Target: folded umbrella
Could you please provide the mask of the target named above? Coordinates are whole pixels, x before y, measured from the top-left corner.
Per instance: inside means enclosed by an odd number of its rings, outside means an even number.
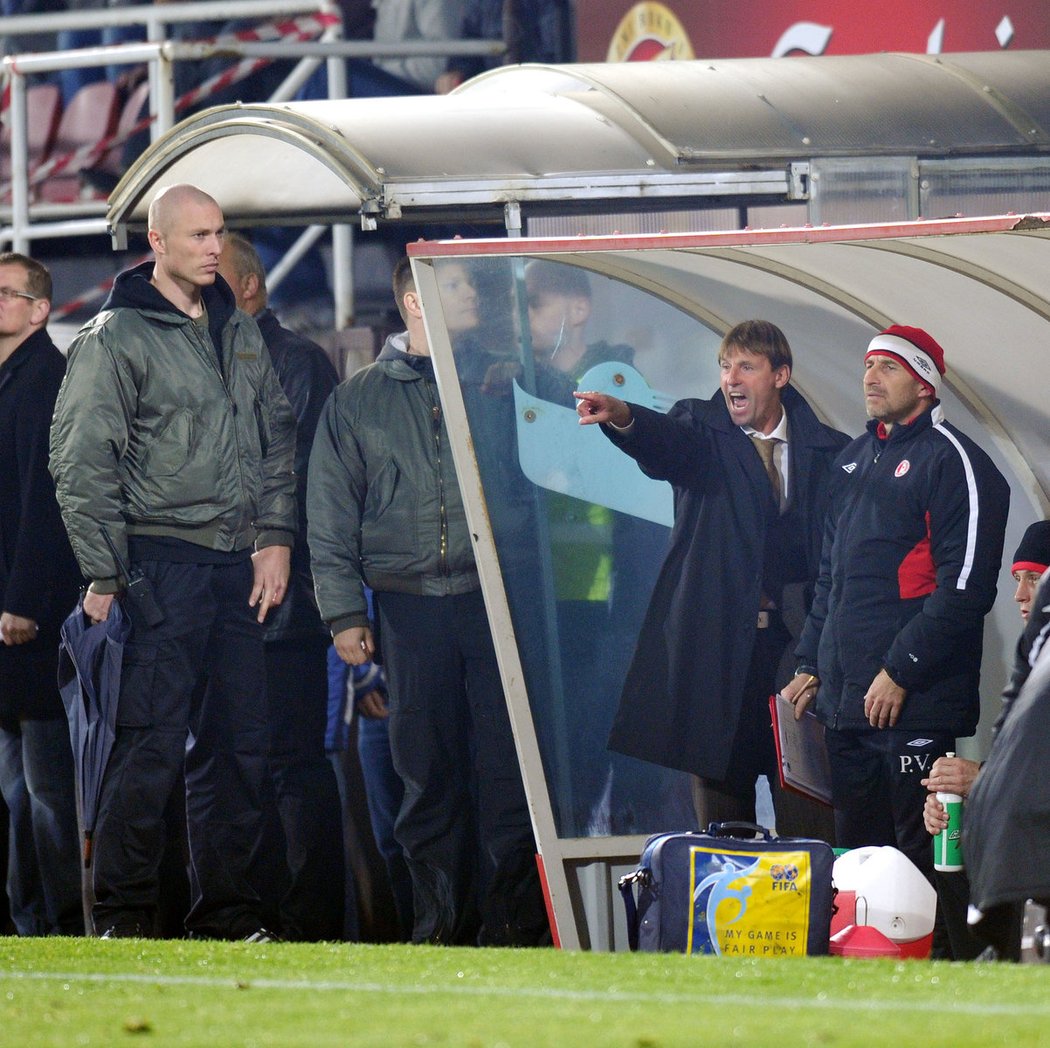
[[[97,818],[103,776],[114,742],[123,650],[132,625],[118,601],[114,601],[105,622],[91,624],[86,620],[81,602],[65,620],[60,630],[60,643],[58,681],[69,724],[75,767],[77,794],[84,836],[83,860],[85,869],[91,866],[92,840]]]

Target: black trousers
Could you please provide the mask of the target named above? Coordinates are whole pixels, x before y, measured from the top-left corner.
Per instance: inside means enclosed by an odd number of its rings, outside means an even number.
[[[997,960],[1020,962],[1025,909],[1025,902],[1015,901],[990,907],[976,924],[968,927],[969,943],[976,943],[982,948],[988,944],[994,948]],[[1036,903],[1050,910],[1050,899],[1035,899]],[[956,959],[968,959],[975,954],[971,945],[970,952],[961,956],[956,955]],[[969,886],[967,881],[966,889],[968,898]]]
[[[270,731],[269,763],[272,800],[267,806],[271,819],[276,816],[277,825],[269,828],[280,840],[284,860],[276,871],[269,867],[270,877],[265,892],[270,909],[276,903],[280,932],[286,939],[312,941],[342,939],[344,923],[345,869],[340,799],[335,774],[324,748],[327,713],[327,640],[323,636],[265,643],[267,702]]]
[[[137,564],[151,580],[166,618],[157,628],[136,624],[124,653],[114,747],[103,778],[100,811],[95,838],[93,923],[99,933],[114,923],[138,923],[149,930],[158,904],[158,871],[165,843],[164,811],[183,765],[185,770],[191,904],[186,929],[207,937],[240,938],[261,924],[260,898],[250,882],[250,872],[258,857],[262,827],[261,800],[267,774],[268,726],[266,716],[262,629],[248,605],[254,572],[248,556],[234,564],[206,565],[143,561]]]
[[[429,597],[385,592],[376,594],[389,691],[391,754],[406,789],[394,831],[405,852],[413,884],[414,916],[413,942],[528,946],[542,941],[548,928],[535,860],[535,844],[497,664],[480,592],[444,597]]]
[[[935,759],[955,749],[955,737],[947,733],[906,731],[894,728],[852,731],[827,730],[825,736],[832,776],[837,842],[840,847],[891,846],[901,850],[933,882],[933,844],[922,819],[927,790],[920,782],[929,772]]]

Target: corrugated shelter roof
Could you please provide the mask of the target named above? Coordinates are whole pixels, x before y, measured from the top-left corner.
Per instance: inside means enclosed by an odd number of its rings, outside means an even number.
[[[107,219],[116,232],[144,223],[147,202],[158,185],[188,180],[213,193],[233,220],[298,223],[341,222],[359,214],[389,218],[499,217],[506,202],[617,208],[645,202],[721,197],[801,199],[806,189],[793,165],[813,158],[851,156],[979,157],[1050,154],[1050,51],[925,56],[896,54],[838,57],[507,67],[476,77],[448,96],[362,99],[216,107],[184,120],[140,155],[112,195]]]

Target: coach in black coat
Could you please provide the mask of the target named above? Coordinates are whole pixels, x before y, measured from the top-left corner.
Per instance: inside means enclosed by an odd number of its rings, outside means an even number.
[[[778,663],[791,637],[779,615],[785,584],[812,584],[817,574],[831,463],[848,438],[820,423],[805,400],[789,384],[792,357],[781,331],[766,322],[750,320],[728,332],[721,346],[722,389],[709,400],[678,401],[667,415],[597,394],[579,394],[581,420],[603,422],[603,430],[651,476],[673,484],[675,513],[670,549],[653,592],[610,737],[610,748],[627,755],[699,776],[694,797],[701,826],[711,818],[754,818],[754,782],[758,774],[768,774],[779,809],[768,705]],[[788,459],[786,495],[776,491],[749,432],[786,434],[786,455],[774,459],[782,485]],[[811,827],[786,827],[778,816],[778,831]]]

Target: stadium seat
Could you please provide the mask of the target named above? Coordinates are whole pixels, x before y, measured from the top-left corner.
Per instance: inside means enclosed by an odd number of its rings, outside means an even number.
[[[30,168],[46,159],[50,153],[58,126],[61,109],[61,96],[59,87],[55,84],[32,85],[26,90],[28,154]],[[0,182],[7,183],[11,177],[11,135],[9,123],[5,122],[0,138]]]
[[[140,119],[148,115],[148,111],[145,107],[149,96],[149,80],[143,80],[131,93],[124,104],[116,128],[118,143],[104,155],[95,167],[106,173],[118,177],[123,174],[125,166],[123,160],[125,143],[119,140],[129,135]]]
[[[51,155],[55,157],[63,156],[82,147],[95,144],[115,130],[119,100],[117,88],[107,80],[88,84],[81,88],[63,112],[55,137]],[[81,181],[77,172],[59,172],[38,187],[38,199],[50,202],[70,202],[81,198]]]

